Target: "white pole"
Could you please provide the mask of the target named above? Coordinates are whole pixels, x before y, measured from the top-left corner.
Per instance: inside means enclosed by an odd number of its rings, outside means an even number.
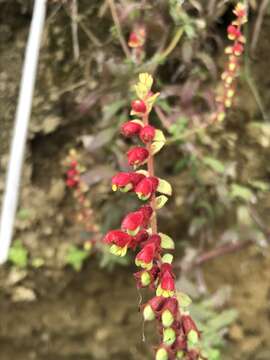
[[[28,125],[31,112],[33,93],[36,76],[39,53],[46,12],[46,0],[35,0],[33,14],[25,55],[18,103],[15,120],[15,125],[10,154],[5,191],[3,201],[0,225],[0,264],[4,263],[7,259],[10,245],[13,233],[13,229],[17,206],[22,167],[27,136]]]

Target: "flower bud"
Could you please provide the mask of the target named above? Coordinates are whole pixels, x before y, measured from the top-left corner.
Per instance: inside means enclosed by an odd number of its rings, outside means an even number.
[[[173,324],[174,320],[173,314],[168,309],[162,312],[162,314],[161,319],[163,327],[168,328],[166,327],[170,327]]]
[[[184,352],[182,351],[177,351],[176,355],[176,359],[178,360],[179,358],[179,360],[184,359]]]
[[[168,360],[169,358],[168,353],[166,349],[162,347],[163,348],[159,348],[156,353],[155,360]]]
[[[155,136],[155,129],[154,127],[150,125],[147,125],[140,129],[140,137],[141,141],[147,144],[147,143],[152,142]]]
[[[145,321],[151,321],[155,319],[155,315],[154,311],[153,311],[151,306],[148,303],[144,308],[143,312],[143,316]]]
[[[151,281],[151,276],[148,271],[143,271],[141,274],[141,283],[143,287],[145,287],[149,285],[150,285]]]
[[[241,32],[237,27],[233,25],[229,25],[227,29],[228,37],[231,40],[236,40],[236,39],[241,37]]]
[[[159,181],[158,180],[157,178],[153,177],[147,177],[149,178],[145,178],[139,182],[135,188],[135,191],[139,198],[139,199],[144,200],[148,200],[155,192],[158,186]]]
[[[163,331],[163,343],[169,346],[173,345],[174,341],[175,343],[176,338],[176,334],[174,329],[172,328],[165,328]]]
[[[193,342],[197,343],[198,341],[199,336],[199,332],[195,323],[191,317],[190,315],[183,315],[182,318],[182,324],[184,332],[190,342],[195,343]]]
[[[139,113],[144,114],[146,113],[147,109],[145,102],[142,100],[135,100],[133,101],[132,101],[131,105],[132,109],[135,113]]]
[[[132,121],[128,121],[128,122],[123,123],[121,127],[121,132],[124,136],[129,137],[131,137],[140,133],[140,131],[142,128],[142,126],[141,125],[137,123]]]
[[[119,172],[119,173],[115,175],[112,179],[112,189],[113,191],[117,191],[118,189],[123,192],[127,192],[133,190],[134,187],[144,178],[145,178],[145,175],[139,173],[129,172]]]
[[[129,150],[127,154],[128,158],[128,161],[129,165],[134,166],[138,166],[140,165],[148,158],[149,154],[148,150],[142,147],[137,146],[139,147],[134,147]]]

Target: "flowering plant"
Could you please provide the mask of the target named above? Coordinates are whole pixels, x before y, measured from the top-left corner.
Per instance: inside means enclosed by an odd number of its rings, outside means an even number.
[[[171,186],[166,180],[156,177],[154,171],[154,156],[164,145],[166,140],[163,132],[149,124],[149,117],[154,103],[160,94],[151,92],[153,77],[147,73],[141,73],[138,82],[134,88],[138,98],[131,103],[131,115],[136,117],[121,126],[121,133],[127,137],[138,137],[144,146],[133,146],[127,153],[128,162],[134,171],[117,173],[112,179],[112,190],[127,193],[135,193],[144,204],[137,210],[126,215],[123,220],[120,229],[109,231],[104,238],[104,242],[110,246],[111,253],[121,257],[126,255],[128,249],[137,250],[135,263],[139,270],[134,274],[138,288],[148,288],[156,294],[146,303],[141,308],[145,322],[156,319],[157,327],[161,337],[161,343],[156,349],[155,360],[168,360],[179,359],[194,360],[205,359],[201,353],[199,347],[200,333],[187,310],[185,296],[177,296],[175,281],[175,277],[172,266],[173,256],[171,252],[175,247],[174,241],[168,235],[158,232],[156,212],[165,204],[172,192]],[[147,164],[147,169],[138,170],[139,166]],[[162,194],[157,197],[156,193]]]

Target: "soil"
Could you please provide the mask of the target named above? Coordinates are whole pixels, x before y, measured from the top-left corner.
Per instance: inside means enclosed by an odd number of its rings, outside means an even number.
[[[143,334],[141,318],[138,312],[139,295],[135,288],[131,268],[116,267],[110,272],[101,268],[94,258],[89,259],[81,272],[77,273],[66,266],[64,255],[69,245],[78,242],[78,226],[74,225],[72,201],[65,188],[62,164],[68,149],[76,144],[76,139],[82,135],[91,133],[96,109],[91,114],[77,113],[77,106],[97,84],[89,78],[85,63],[73,63],[69,28],[70,20],[64,11],[54,12],[55,8],[50,5],[51,24],[47,24],[41,56],[23,175],[20,210],[27,209],[27,216],[18,216],[16,224],[16,239],[22,240],[33,260],[41,257],[45,264],[39,269],[20,269],[7,265],[0,270],[0,311],[1,315],[0,330],[0,360],[104,360],[124,360],[150,359],[154,337],[151,326],[146,328],[146,343],[142,342]],[[225,285],[229,285],[233,291],[227,306],[238,309],[239,318],[231,328],[227,337],[227,345],[223,356],[224,360],[270,360],[270,254],[269,249],[252,246],[248,249],[210,261],[202,267],[209,293]],[[14,1],[12,5],[5,1],[0,1],[1,15],[0,35],[0,101],[1,121],[0,126],[1,164],[1,175],[5,172],[17,97],[23,54],[31,13],[31,2]],[[266,179],[269,174],[269,123],[265,123],[265,133],[256,133],[247,123],[243,126],[247,139],[246,143],[239,141],[245,166],[240,175],[245,178],[255,173]],[[265,54],[270,50],[269,37],[270,17],[265,19],[262,37],[252,63],[253,73],[256,82],[260,84],[259,92],[267,112],[270,108],[268,87],[269,79],[264,75],[268,70],[268,60]],[[161,221],[176,237],[185,238],[186,234],[180,234],[179,218],[183,219],[180,225],[187,229],[188,215],[180,204],[174,217],[170,209],[184,197],[182,184],[185,180],[174,177],[173,181],[176,187],[176,202],[171,206],[167,215],[163,213]],[[262,118],[251,94],[244,86],[241,90],[244,100],[239,104],[242,121],[245,116],[254,121]],[[101,210],[97,217],[102,217],[111,210],[101,206],[107,195],[104,190],[108,183],[100,185],[98,199],[93,195],[95,209]],[[270,202],[269,197],[261,200],[260,213],[266,221],[269,217]],[[83,58],[94,49],[91,44],[82,47]],[[104,161],[105,155],[94,155],[93,162]],[[86,78],[88,85],[80,87],[80,82]],[[4,178],[0,178],[0,190],[3,190]],[[224,224],[228,225],[232,220],[229,215]],[[79,91],[70,90],[77,83]],[[87,15],[91,19],[91,5]]]

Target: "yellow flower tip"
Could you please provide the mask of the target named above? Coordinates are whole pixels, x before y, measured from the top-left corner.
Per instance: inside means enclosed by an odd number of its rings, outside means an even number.
[[[115,193],[116,192],[118,188],[116,184],[114,184],[112,185],[112,189]]]

